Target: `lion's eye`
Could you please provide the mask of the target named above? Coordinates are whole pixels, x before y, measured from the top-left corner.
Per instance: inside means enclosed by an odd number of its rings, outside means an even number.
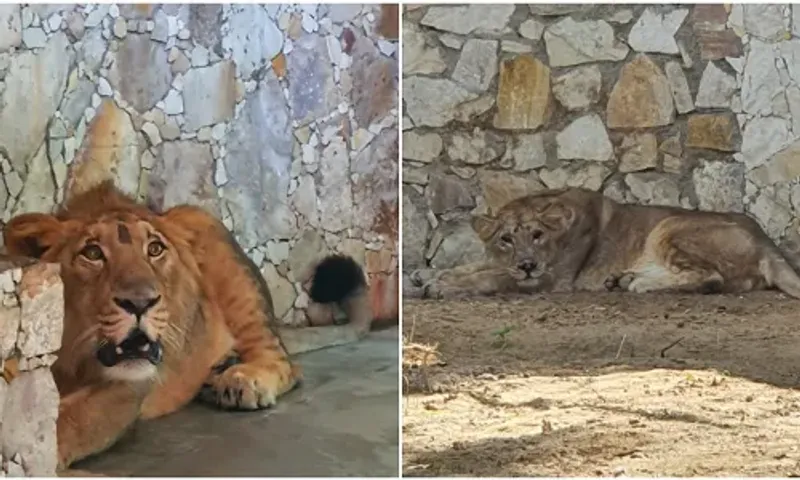
[[[532,234],[534,240],[539,239],[543,234],[543,232],[539,230],[535,230]]]
[[[513,237],[509,234],[503,234],[500,238],[501,241],[508,244],[512,244],[513,242]]]
[[[166,246],[160,241],[157,240],[150,243],[147,248],[147,252],[149,256],[154,257],[158,257],[166,250]]]
[[[97,245],[93,244],[89,244],[82,249],[80,253],[83,257],[91,261],[99,261],[105,259],[102,249]]]

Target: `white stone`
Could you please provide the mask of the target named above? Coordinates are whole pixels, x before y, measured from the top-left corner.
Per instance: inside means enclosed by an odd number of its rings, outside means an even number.
[[[780,76],[774,62],[773,46],[754,38],[749,42],[749,52],[745,65],[741,90],[742,108],[747,113],[754,114],[769,115],[771,111],[772,98],[781,88]]]
[[[47,21],[47,25],[51,31],[57,31],[60,29],[62,21],[62,16],[58,13],[54,13],[49,17]]]
[[[319,26],[315,19],[310,15],[303,13],[301,21],[301,25],[304,31],[308,33],[312,33],[318,30]]]
[[[429,7],[420,24],[444,31],[465,35],[475,32],[499,33],[506,27],[515,9],[515,5],[498,3],[499,4],[475,4],[467,6],[445,6],[433,5]]]
[[[180,92],[171,88],[164,100],[164,113],[171,115],[177,115],[183,113],[184,109],[183,100]]]
[[[468,39],[463,46],[459,59],[453,71],[451,78],[469,91],[478,92],[485,92],[497,74],[497,52],[498,42],[494,40]]]
[[[772,42],[784,39],[788,29],[784,19],[783,12],[784,5],[778,4],[756,3],[752,4],[743,4],[743,10],[744,30],[755,37]]]
[[[412,130],[403,132],[403,159],[413,160],[426,163],[430,163],[436,160],[442,151],[443,147],[443,142],[441,137],[436,133],[430,133],[420,134]]]
[[[98,94],[104,97],[111,97],[113,94],[113,90],[109,82],[104,78],[100,77],[98,81],[98,86],[97,90]]]
[[[545,25],[537,20],[532,18],[531,18],[524,21],[520,26],[518,30],[519,34],[523,37],[529,39],[539,41],[541,38],[545,28]]]
[[[501,45],[501,50],[505,52],[518,53],[531,53],[533,50],[533,46],[510,40],[502,40]]]
[[[162,140],[160,134],[158,127],[154,123],[150,122],[147,122],[142,126],[142,130],[152,146],[156,146],[160,144]]]
[[[453,120],[458,111],[458,106],[466,102],[477,99],[478,95],[470,92],[449,79],[438,79],[413,76],[404,80],[403,89],[403,99],[406,104],[406,111],[416,126],[422,126],[441,127]]]
[[[226,130],[226,126],[224,123],[220,123],[213,126],[211,132],[212,138],[216,141],[221,141],[225,136]]]
[[[668,61],[665,66],[665,72],[670,86],[677,111],[681,114],[690,112],[695,109],[686,77],[680,64],[675,61]]]
[[[795,36],[800,36],[800,4],[791,4],[791,16],[792,34]]]
[[[391,42],[383,39],[378,39],[377,43],[380,51],[383,55],[389,57],[393,56],[397,49],[397,45],[395,42]]]
[[[214,182],[216,186],[221,186],[226,185],[228,181],[227,172],[223,161],[221,158],[216,160],[216,164],[214,176]]]
[[[684,21],[688,13],[688,9],[677,9],[665,14],[657,11],[653,8],[647,8],[631,29],[628,38],[628,43],[636,52],[647,52],[671,54],[680,54],[674,36]]]
[[[629,9],[624,9],[616,12],[610,17],[607,18],[608,21],[612,23],[622,24],[626,24],[633,20],[633,12]]]
[[[446,70],[447,65],[441,54],[440,50],[434,46],[428,46],[422,32],[415,23],[403,21],[403,53],[402,57],[403,65],[403,75],[406,76],[414,74],[430,74],[441,73]]]
[[[35,27],[23,29],[22,36],[22,40],[25,46],[30,49],[37,48],[41,48],[45,46],[47,39],[45,32],[41,28]]]
[[[795,137],[800,137],[800,88],[796,85],[790,85],[786,90],[786,99],[792,122],[792,132]]]
[[[191,63],[192,67],[206,67],[209,63],[209,52],[206,48],[201,45],[198,45],[192,50],[191,55]]]
[[[108,4],[98,4],[87,16],[83,25],[87,28],[93,28],[99,26],[105,16],[108,14],[110,5]]]
[[[627,55],[630,49],[623,43],[618,41],[615,37],[613,28],[603,20],[592,20],[577,22],[569,16],[546,29],[544,33],[545,44],[551,67],[567,66],[600,61],[622,61]]]
[[[547,162],[547,157],[544,142],[544,136],[539,133],[535,134],[527,134],[519,135],[516,140],[515,145],[510,154],[514,161],[514,165],[513,170],[522,172],[528,171],[545,166]]]
[[[589,66],[584,66],[573,69],[553,79],[552,90],[555,97],[563,106],[569,110],[574,110],[583,109],[588,107],[599,100],[600,90],[602,86],[602,76],[600,70],[596,64]]]
[[[606,130],[600,117],[596,114],[589,114],[574,121],[556,136],[558,158],[564,160],[576,159],[600,161],[607,161],[614,158],[614,151]]]
[[[752,169],[761,165],[770,157],[789,143],[791,139],[789,124],[787,120],[775,117],[757,117],[747,123],[742,134],[742,143],[741,152],[748,170]]]
[[[456,35],[448,33],[444,33],[439,36],[440,42],[445,46],[452,49],[459,50],[462,48],[464,41],[463,37]],[[403,25],[404,32],[403,47],[407,49],[407,45],[405,37],[406,28],[406,24]],[[412,25],[414,29],[417,28],[415,23],[408,22],[408,25]],[[404,58],[405,56],[405,49],[404,51]]]
[[[790,77],[796,84],[800,84],[800,39],[794,39],[780,43],[780,54],[785,64],[787,70]],[[748,58],[749,61],[750,54]]]
[[[701,79],[695,103],[696,106],[702,108],[729,108],[731,103],[731,97],[737,89],[736,79],[719,69],[713,62],[708,62]]]
[[[0,52],[6,51],[13,47],[19,46],[22,40],[22,29],[20,7],[18,4],[9,3],[5,4],[0,4]]]
[[[284,38],[281,31],[261,6],[254,4],[234,4],[230,6],[231,12],[228,22],[229,29],[225,32],[222,42],[223,50],[236,62],[237,70],[243,79],[249,79],[254,71],[269,63],[276,55],[282,51]]]

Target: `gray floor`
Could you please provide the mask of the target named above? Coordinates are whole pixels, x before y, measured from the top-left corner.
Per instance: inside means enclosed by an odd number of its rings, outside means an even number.
[[[299,358],[307,379],[300,388],[286,396],[275,409],[261,412],[222,412],[195,403],[177,414],[139,425],[135,431],[106,453],[73,466],[91,472],[123,476],[398,476],[398,328],[373,333],[361,343],[309,353]]]

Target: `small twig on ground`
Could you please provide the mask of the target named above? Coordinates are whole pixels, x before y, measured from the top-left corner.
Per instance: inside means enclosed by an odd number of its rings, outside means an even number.
[[[619,358],[624,344],[626,339],[627,334],[624,334],[620,343],[617,353],[616,352],[615,360]]]
[[[660,355],[661,358],[666,358],[666,352],[673,347],[679,344],[685,337],[680,337],[679,339],[673,342],[661,350]]]

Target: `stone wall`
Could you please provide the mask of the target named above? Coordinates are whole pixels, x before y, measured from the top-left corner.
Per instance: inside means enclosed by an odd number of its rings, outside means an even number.
[[[0,378],[0,476],[54,476],[56,464],[56,420],[58,412],[59,396],[49,367],[55,360],[54,352],[60,348],[63,314],[63,288],[59,275],[59,266],[52,264],[31,264],[25,261],[15,263],[2,258],[0,262],[0,372],[5,373]]]
[[[511,199],[545,187],[579,186],[601,191],[620,202],[681,206],[692,209],[745,212],[755,217],[773,239],[785,246],[797,245],[800,210],[800,6],[796,5],[574,5],[406,6],[403,21],[403,192],[404,271],[422,266],[448,267],[478,258],[483,248],[466,220],[471,212],[494,211]]]
[[[312,262],[329,251],[351,253],[369,272],[376,315],[391,318],[397,313],[398,111],[397,9],[379,5],[32,5],[0,5],[0,207],[3,222],[20,212],[45,211],[105,178],[114,178],[122,189],[162,209],[184,202],[203,206],[221,218],[262,271],[272,289],[276,312],[284,324],[307,325],[308,296],[301,285]]]

